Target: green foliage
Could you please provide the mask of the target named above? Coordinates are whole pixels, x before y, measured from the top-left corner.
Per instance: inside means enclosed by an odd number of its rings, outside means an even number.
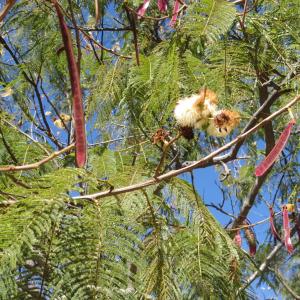
[[[147,18],[137,18],[134,12],[143,1],[99,1],[100,21],[95,25],[95,1],[59,1],[72,34],[75,56],[80,59],[80,76],[86,115],[89,149],[86,171],[74,168],[74,150],[52,157],[50,161],[32,169],[15,172],[0,172],[0,299],[250,299],[248,291],[237,294],[245,281],[267,257],[272,248],[268,234],[253,261],[233,243],[232,238],[205,206],[208,200],[231,221],[238,215],[240,207],[247,201],[255,183],[254,166],[265,154],[266,135],[271,134],[276,140],[288,120],[287,116],[274,119],[270,133],[262,129],[247,138],[237,155],[245,158],[227,162],[231,172],[224,181],[218,183],[224,199],[207,199],[198,195],[193,185],[179,177],[173,177],[146,187],[109,197],[75,200],[73,196],[97,193],[133,185],[152,179],[165,149],[162,142],[154,144],[152,136],[160,127],[168,131],[165,142],[176,136],[178,129],[172,114],[178,99],[197,93],[203,86],[215,91],[219,99],[219,107],[238,110],[242,117],[240,125],[227,139],[237,135],[257,110],[274,91],[281,91],[263,117],[283,106],[299,91],[299,7],[299,1],[248,1],[249,11],[243,16],[243,5],[221,0],[185,1],[187,6],[182,6],[175,27],[171,28],[152,0],[146,14]],[[60,113],[72,114],[71,84],[57,18],[49,1],[23,1],[15,3],[1,25],[0,85],[0,167],[11,165],[25,165],[38,162],[73,142],[73,123],[67,124],[67,130],[54,126]],[[299,137],[293,133],[281,159],[275,164],[262,188],[258,188],[253,207],[264,201],[273,201],[277,210],[284,201],[294,202],[299,192]],[[210,137],[195,129],[195,138],[189,142],[180,137],[167,151],[161,170],[165,172],[181,167],[184,161],[199,159],[224,144],[227,140]],[[286,253],[281,250],[271,268],[291,269],[290,284],[297,292],[298,252],[287,260]],[[260,279],[278,290],[283,285],[267,268]],[[169,1],[168,16],[172,14],[174,1]],[[224,173],[224,165],[218,165],[215,172]],[[78,44],[73,17],[76,21],[80,43]],[[281,226],[281,221],[276,220],[276,226]],[[299,104],[294,111],[298,116]]]

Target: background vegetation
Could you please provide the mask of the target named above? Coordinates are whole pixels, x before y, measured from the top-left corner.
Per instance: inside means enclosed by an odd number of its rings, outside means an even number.
[[[256,279],[265,282],[288,299],[300,299],[299,270],[299,240],[295,233],[292,239],[295,249],[290,256],[283,245],[267,234],[253,257],[235,245],[233,239],[239,227],[250,223],[247,217],[256,205],[273,205],[275,212],[279,212],[283,203],[296,203],[299,193],[299,126],[295,126],[288,144],[278,162],[263,177],[255,178],[254,167],[273,148],[277,138],[290,119],[288,114],[281,114],[227,149],[195,164],[190,163],[204,158],[288,103],[299,93],[299,68],[300,4],[298,0],[243,0],[234,2],[219,0],[180,1],[179,14],[174,27],[168,26],[173,13],[174,1],[168,1],[168,11],[159,12],[156,1],[151,1],[144,17],[138,17],[137,10],[142,1],[66,0],[59,1],[73,38],[73,46],[79,67],[85,112],[88,144],[88,161],[85,169],[76,169],[73,148],[74,136],[72,122],[62,122],[61,113],[72,116],[72,96],[66,57],[56,14],[51,1],[20,1],[1,1],[0,24],[0,166],[0,299],[247,299],[257,297],[249,285]],[[161,176],[153,178],[164,151],[161,143],[153,144],[152,135],[160,128],[167,130],[171,139],[179,132],[172,113],[178,99],[198,92],[203,86],[217,92],[221,107],[238,109],[242,116],[241,124],[229,137],[223,138],[208,137],[204,132],[196,131],[194,140],[178,139],[166,153]],[[192,166],[183,170],[193,175],[194,168],[205,168],[213,165],[222,177],[218,184],[224,196],[213,207],[232,220],[227,228],[223,228],[195,191],[194,180],[187,182],[175,171],[187,166]],[[256,244],[254,227],[242,232],[249,244]],[[299,217],[297,210],[291,220],[292,234],[296,231],[295,223]],[[282,218],[277,214],[276,227],[281,235]],[[299,116],[299,103],[293,106],[295,117]]]

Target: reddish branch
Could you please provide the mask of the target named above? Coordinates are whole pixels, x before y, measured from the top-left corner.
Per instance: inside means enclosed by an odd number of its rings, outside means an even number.
[[[69,72],[71,83],[72,92],[73,100],[73,111],[75,132],[75,136],[76,142],[75,141],[76,157],[76,165],[79,167],[84,167],[87,157],[87,153],[85,127],[85,123],[83,107],[81,90],[80,85],[80,80],[78,67],[75,58],[73,48],[71,35],[65,22],[61,8],[56,0],[51,0],[56,10],[59,21],[62,37],[67,57]]]

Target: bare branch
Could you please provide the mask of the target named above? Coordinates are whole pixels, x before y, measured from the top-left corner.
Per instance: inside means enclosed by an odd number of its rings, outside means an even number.
[[[168,142],[165,142],[164,146],[163,144],[163,152],[159,163],[155,171],[155,177],[159,176],[160,172],[161,169],[164,163],[165,158],[168,151],[171,145],[180,138],[182,134],[180,133],[175,136],[177,137],[175,137]]]

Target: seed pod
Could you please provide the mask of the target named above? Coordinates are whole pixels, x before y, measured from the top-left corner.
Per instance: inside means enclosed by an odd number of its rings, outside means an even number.
[[[240,234],[240,230],[237,230],[236,234],[233,240],[235,244],[239,247],[241,247],[242,243],[242,239]]]
[[[157,3],[158,7],[160,11],[161,12],[165,12],[167,11],[168,1],[166,0],[158,0]]]
[[[173,27],[175,24],[177,20],[178,15],[180,6],[180,2],[179,0],[175,0],[175,3],[174,4],[172,16],[169,26]]]
[[[287,206],[283,206],[282,212],[283,216],[283,224],[284,236],[284,240],[285,246],[288,252],[291,253],[293,252],[293,247],[290,236],[290,229],[289,222],[288,211],[286,207]]]
[[[144,3],[138,8],[137,12],[138,18],[143,17],[150,3],[150,0],[144,0]]]
[[[288,124],[287,126],[281,134],[275,145],[268,155],[265,158],[258,166],[255,171],[255,175],[258,177],[264,175],[264,174],[273,164],[279,156],[286,144],[291,133],[291,132],[293,125],[295,125],[296,121],[295,120],[291,120]]]
[[[72,41],[71,35],[65,22],[61,8],[56,0],[51,0],[56,10],[59,21],[61,33],[67,58],[72,91],[73,101],[73,115],[74,121],[75,137],[76,163],[77,167],[84,167],[87,158],[85,126],[85,122],[80,84],[79,71],[75,59],[73,50]]]

